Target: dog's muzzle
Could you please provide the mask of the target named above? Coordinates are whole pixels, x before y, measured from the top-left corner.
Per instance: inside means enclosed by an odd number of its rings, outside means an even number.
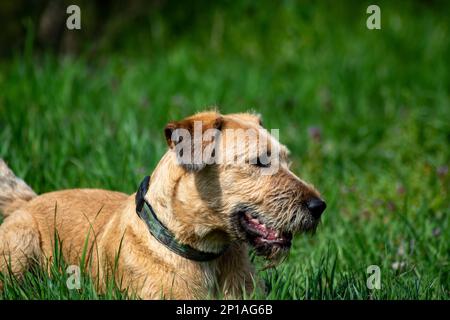
[[[240,238],[248,242],[255,250],[256,254],[271,259],[281,256],[289,251],[292,243],[293,233],[300,232],[314,232],[326,207],[326,203],[319,198],[314,197],[302,203],[303,204],[294,215],[290,225],[283,227],[274,227],[279,225],[273,218],[269,218],[255,210],[249,205],[240,205],[235,212],[235,222],[237,226],[237,230]]]
[[[248,212],[240,212],[238,218],[240,227],[244,234],[246,239],[255,249],[257,254],[262,256],[271,257],[275,251],[288,251],[291,246],[292,233],[278,230],[269,226],[268,224],[263,221],[261,217],[254,213],[252,214]]]

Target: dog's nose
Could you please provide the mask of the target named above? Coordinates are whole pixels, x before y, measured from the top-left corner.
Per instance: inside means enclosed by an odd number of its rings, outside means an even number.
[[[326,203],[322,200],[318,198],[311,198],[307,203],[307,207],[314,218],[319,218],[323,212],[326,208]]]

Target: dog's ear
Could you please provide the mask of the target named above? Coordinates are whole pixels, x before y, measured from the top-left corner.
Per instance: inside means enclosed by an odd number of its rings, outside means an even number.
[[[176,154],[177,160],[179,164],[189,171],[199,171],[209,164],[213,164],[216,158],[216,152],[215,152],[223,124],[223,119],[221,115],[215,112],[207,112],[198,114],[180,121],[172,122],[168,123],[164,130],[166,140],[168,145]]]

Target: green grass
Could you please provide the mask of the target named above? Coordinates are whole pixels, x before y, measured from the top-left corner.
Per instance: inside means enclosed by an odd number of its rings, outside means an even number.
[[[39,193],[65,188],[92,187],[134,192],[143,176],[151,172],[166,149],[162,130],[166,122],[183,117],[217,104],[223,113],[253,109],[261,113],[267,128],[280,128],[280,140],[291,149],[294,171],[302,178],[315,184],[327,201],[328,207],[316,235],[296,237],[289,258],[278,268],[259,272],[269,288],[268,299],[450,299],[449,174],[444,171],[450,164],[450,83],[448,5],[417,2],[381,2],[382,30],[368,31],[365,26],[367,4],[337,6],[308,2],[300,7],[288,2],[272,8],[268,4],[261,8],[245,2],[237,7],[218,6],[212,15],[197,20],[183,33],[160,17],[138,22],[149,28],[124,29],[120,49],[114,50],[114,41],[104,45],[98,56],[59,57],[47,52],[34,53],[32,29],[25,50],[0,63],[0,156]],[[41,268],[30,271],[22,281],[10,279],[0,299],[74,299],[123,298],[127,296],[113,287],[102,297],[95,292],[92,279],[83,276],[82,290],[68,290],[65,285],[67,277],[57,265],[49,275]],[[368,290],[366,284],[368,265],[378,265],[381,270],[381,290]],[[241,19],[242,12],[251,12],[252,19]],[[311,129],[320,131],[320,137],[311,137]]]

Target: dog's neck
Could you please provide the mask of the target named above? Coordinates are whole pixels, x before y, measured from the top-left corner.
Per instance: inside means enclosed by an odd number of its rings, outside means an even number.
[[[228,245],[228,239],[222,234],[210,233],[208,227],[189,219],[189,221],[183,221],[180,217],[186,216],[186,213],[193,217],[202,217],[201,208],[194,208],[192,202],[177,198],[178,193],[185,194],[192,193],[193,182],[189,180],[187,172],[175,162],[175,154],[169,150],[163,157],[158,164],[152,175],[147,193],[145,198],[152,206],[158,218],[172,233],[176,235],[177,240],[198,250],[209,252],[220,252],[224,247]],[[186,188],[191,190],[182,190]]]
[[[172,165],[171,155],[168,151],[160,161],[151,176],[150,182],[147,193],[145,197],[148,202],[152,205],[160,221],[171,230],[174,228],[178,228],[177,222],[174,218],[172,207],[173,186],[177,184],[179,177],[182,173],[182,169],[175,165]]]

